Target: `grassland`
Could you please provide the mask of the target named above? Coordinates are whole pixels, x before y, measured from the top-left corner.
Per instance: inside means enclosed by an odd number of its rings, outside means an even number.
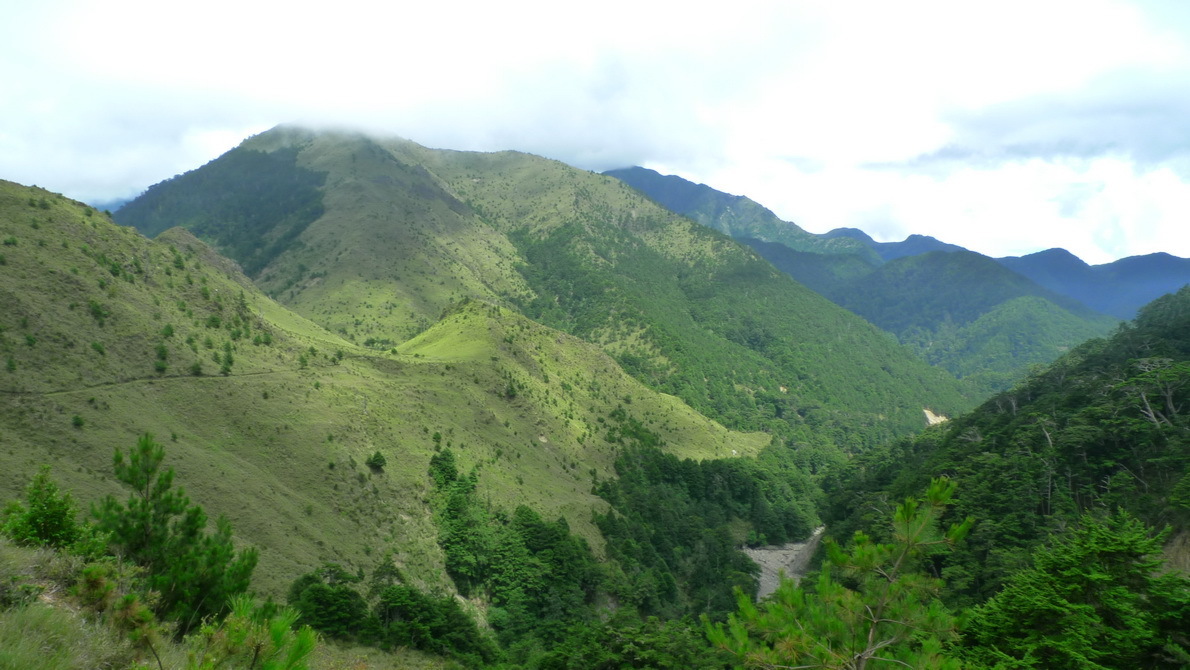
[[[165,444],[180,485],[211,514],[230,517],[239,540],[262,548],[256,588],[277,596],[294,577],[328,560],[369,569],[391,551],[404,571],[426,587],[448,588],[429,513],[427,465],[436,448],[451,447],[464,469],[479,468],[483,493],[496,505],[530,504],[549,518],[563,516],[597,548],[601,544],[590,515],[605,504],[590,493],[593,477],[610,477],[614,450],[600,431],[605,416],[620,405],[663,437],[670,450],[685,457],[752,455],[769,443],[769,435],[730,432],[671,397],[656,393],[629,377],[601,349],[492,304],[470,300],[394,351],[357,345],[288,310],[261,293],[232,264],[180,229],[150,241],[82,205],[45,192],[6,183],[0,189],[0,240],[10,239],[0,271],[0,354],[13,368],[0,371],[0,498],[14,498],[41,464],[52,464],[54,477],[86,503],[108,494],[123,496],[110,474],[113,449],[130,447],[140,433],[152,432]],[[382,472],[363,464],[377,450],[387,457]],[[166,346],[165,370],[157,370],[158,345]],[[90,300],[102,304],[98,317],[88,307]]]

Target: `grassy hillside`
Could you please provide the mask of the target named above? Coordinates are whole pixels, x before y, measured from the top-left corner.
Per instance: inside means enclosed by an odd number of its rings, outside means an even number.
[[[325,176],[321,201],[325,213],[255,276],[257,285],[294,310],[359,345],[386,351],[425,330],[453,305],[471,298],[517,309],[532,318],[600,346],[637,378],[736,429],[774,431],[826,449],[855,448],[919,427],[922,406],[953,412],[967,403],[953,379],[919,364],[881,333],[782,276],[741,245],[657,206],[620,182],[537,157],[511,152],[484,154],[431,150],[406,141],[280,128],[248,140],[234,152],[296,152],[296,166]],[[143,197],[165,202],[202,200],[202,184],[223,181],[179,178],[154,187]],[[132,205],[117,214],[124,222],[146,225]],[[222,158],[197,172],[222,169]],[[234,255],[238,249],[228,244],[218,248]],[[210,222],[188,222],[194,231]]]
[[[238,539],[262,548],[256,587],[276,595],[296,576],[327,560],[369,569],[391,549],[404,570],[424,585],[447,588],[428,505],[430,456],[439,448],[451,447],[464,471],[480,468],[482,494],[500,505],[530,504],[548,518],[564,515],[575,530],[600,547],[590,513],[607,505],[591,493],[591,478],[611,476],[615,450],[602,438],[605,418],[620,406],[663,438],[670,452],[686,458],[754,454],[769,443],[769,435],[730,432],[669,396],[659,395],[627,376],[600,349],[490,304],[473,301],[455,307],[445,318],[394,353],[352,344],[264,297],[232,264],[180,229],[168,231],[152,242],[83,205],[43,191],[5,183],[0,186],[0,360],[0,498],[15,498],[41,463],[53,465],[53,476],[87,503],[109,493],[124,497],[110,474],[113,449],[130,447],[140,433],[151,432],[167,446],[167,461],[195,502],[232,520]],[[363,464],[377,450],[387,457],[383,472]]]
[[[827,440],[848,447],[917,427],[920,407],[930,404],[963,407],[959,387],[945,377],[918,365],[874,329],[782,275],[742,245],[654,205],[619,181],[578,171],[552,161],[513,152],[490,154],[431,151],[404,142],[397,146],[438,175],[491,225],[507,231],[526,261],[519,269],[536,295],[513,299],[530,316],[604,346],[633,374],[732,425],[781,431],[790,424],[800,439],[810,442]]]

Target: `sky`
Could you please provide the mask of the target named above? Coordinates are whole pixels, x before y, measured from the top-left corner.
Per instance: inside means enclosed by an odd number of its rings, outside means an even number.
[[[149,186],[211,160],[253,134],[283,123],[360,129],[444,149],[528,151],[594,171],[640,165],[752,198],[811,233],[856,226],[882,242],[922,233],[993,256],[1020,255],[1062,246],[1092,264],[1159,251],[1190,258],[1190,3],[1094,0],[834,2],[532,2],[407,2],[227,0],[181,3],[156,0],[7,0],[0,28],[0,177],[94,203],[132,197]]]

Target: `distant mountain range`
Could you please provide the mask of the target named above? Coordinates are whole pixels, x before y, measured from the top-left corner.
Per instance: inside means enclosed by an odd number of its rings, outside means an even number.
[[[1140,307],[1165,294],[1175,292],[1190,282],[1190,259],[1159,253],[1124,258],[1110,263],[1091,266],[1064,249],[1051,249],[1020,257],[1009,257],[997,259],[1003,265],[1049,289],[1075,299],[1100,312],[1124,319],[1133,318]]]
[[[727,194],[707,186],[639,167],[606,172],[668,208],[746,243],[778,268],[814,290],[890,332],[929,360],[962,377],[973,378],[986,390],[997,390],[1010,384],[1032,365],[1047,362],[1084,339],[1107,334],[1118,319],[1130,319],[1143,304],[1190,283],[1190,260],[1159,254],[1128,258],[1100,266],[1090,266],[1063,249],[1055,249],[1017,258],[993,259],[929,236],[913,235],[900,242],[877,242],[858,228],[840,228],[824,234],[810,233],[745,197]]]

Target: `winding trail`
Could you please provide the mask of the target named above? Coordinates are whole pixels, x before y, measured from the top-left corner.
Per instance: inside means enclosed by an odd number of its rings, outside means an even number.
[[[796,581],[803,576],[825,531],[825,526],[819,526],[805,542],[789,543],[784,545],[756,548],[743,548],[744,553],[754,560],[761,569],[757,599],[762,599],[774,592],[779,585],[781,574]]]

